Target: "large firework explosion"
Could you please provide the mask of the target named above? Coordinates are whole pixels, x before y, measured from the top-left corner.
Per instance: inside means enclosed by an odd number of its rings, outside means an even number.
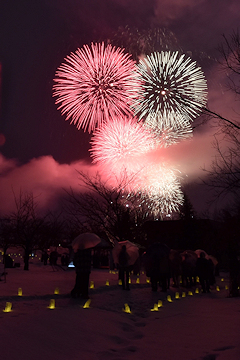
[[[139,89],[139,79],[135,67],[135,62],[130,59],[130,55],[125,53],[123,49],[113,47],[110,44],[106,46],[102,43],[93,44],[92,42],[91,47],[85,45],[80,49],[65,58],[65,62],[58,69],[55,76],[53,90],[53,94],[56,98],[56,104],[60,104],[58,109],[61,109],[62,114],[66,114],[66,120],[71,119],[71,123],[84,130],[90,132],[112,118],[116,118],[120,116],[132,114],[130,107],[134,105],[137,95],[136,89]]]
[[[177,171],[172,169],[164,164],[159,164],[155,165],[151,164],[145,169],[141,181],[142,181],[141,188],[138,190],[141,192],[141,196],[144,202],[146,202],[153,213],[158,214],[168,214],[179,211],[179,206],[183,204],[183,194],[181,188],[180,178],[177,174]]]
[[[155,147],[154,137],[149,130],[143,127],[141,123],[137,123],[137,119],[125,117],[121,117],[121,118],[109,120],[108,122],[104,123],[102,127],[96,130],[93,135],[91,142],[92,147],[90,151],[94,163],[100,163],[102,166],[110,168],[114,174],[120,174],[124,169],[128,174],[137,173],[143,166],[143,158],[146,153]]]
[[[183,117],[190,121],[198,115],[202,107],[206,105],[207,91],[207,84],[203,73],[200,67],[188,57],[181,55],[177,52],[156,52],[139,61],[138,69],[143,81],[142,85],[139,92],[140,100],[135,110],[135,114],[141,119],[153,118],[161,117],[163,120],[174,115],[176,119],[183,119]]]

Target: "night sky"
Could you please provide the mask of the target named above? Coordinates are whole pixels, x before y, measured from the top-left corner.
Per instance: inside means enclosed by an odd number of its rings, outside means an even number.
[[[52,97],[52,86],[55,72],[65,57],[82,45],[106,39],[114,34],[120,26],[138,27],[140,30],[155,27],[164,28],[173,32],[182,49],[193,54],[205,72],[209,88],[209,105],[227,115],[232,107],[232,97],[226,95],[227,107],[218,97],[219,85],[222,81],[223,74],[218,69],[218,64],[216,60],[219,56],[218,46],[222,41],[222,34],[228,35],[238,28],[239,21],[240,5],[239,0],[177,0],[84,0],[21,0],[0,0],[0,61],[2,65],[2,101],[0,131],[4,136],[5,140],[0,149],[2,155],[1,162],[1,190],[6,192],[6,186],[13,187],[18,190],[26,172],[30,175],[34,164],[39,170],[39,162],[44,170],[54,165],[60,174],[63,169],[60,165],[83,164],[87,167],[91,162],[88,149],[90,136],[64,120],[57,108]],[[192,168],[190,159],[181,158],[190,177],[197,178],[201,175],[200,167],[209,164],[213,154],[211,149],[212,131],[208,125],[197,130],[194,149],[197,168],[189,172]],[[41,185],[32,180],[32,189],[40,191]],[[53,188],[54,181],[48,173],[47,178]],[[0,194],[1,203],[6,200],[6,195]],[[44,167],[44,161],[51,164]]]

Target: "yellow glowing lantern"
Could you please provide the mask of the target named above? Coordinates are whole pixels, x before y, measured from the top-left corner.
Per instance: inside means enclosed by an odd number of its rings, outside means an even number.
[[[194,296],[193,295],[192,291],[188,291],[188,295],[190,296]]]
[[[136,281],[137,284],[141,283],[140,282],[140,278],[137,278]]]
[[[186,293],[184,292],[182,292],[182,298],[186,297]]]
[[[112,270],[109,270],[110,275],[112,272]]]
[[[179,299],[180,297],[179,296],[179,292],[176,292],[175,295],[175,299]]]
[[[220,291],[220,290],[219,286],[216,286],[216,291]]]
[[[131,284],[131,278],[129,278],[129,284]]]
[[[22,288],[18,288],[18,296],[22,296]]]
[[[199,283],[199,277],[197,275],[196,280],[196,282]]]
[[[50,302],[48,308],[51,309],[55,309],[55,299],[50,299]]]
[[[94,282],[92,280],[90,283],[90,289],[94,289]]]
[[[127,313],[131,313],[131,311],[129,306],[126,302],[124,305],[124,308],[122,310]]]
[[[196,294],[199,294],[199,288],[196,288],[195,291]]]
[[[122,280],[120,279],[119,278],[118,285],[122,285]]]
[[[158,308],[163,306],[162,300],[158,300]]]
[[[6,305],[4,310],[2,311],[5,312],[11,312],[12,310],[12,303],[10,302],[6,302]]]
[[[167,301],[170,302],[172,302],[171,296],[169,294],[167,297]]]
[[[229,289],[227,285],[226,284],[225,288],[227,291]]]
[[[224,280],[224,278],[221,278],[222,283]]]
[[[154,307],[150,310],[153,311],[159,311],[158,308],[158,304],[154,304]]]
[[[150,279],[148,278],[146,278],[146,283],[150,283]]]
[[[90,307],[91,299],[88,299],[84,305],[83,304],[83,308],[89,308]]]
[[[58,287],[56,287],[54,291],[55,296],[56,295],[59,295],[60,292]]]
[[[144,271],[142,271],[143,276],[144,275]]]
[[[108,281],[107,279],[105,285],[107,286],[111,285],[109,283],[109,279]]]

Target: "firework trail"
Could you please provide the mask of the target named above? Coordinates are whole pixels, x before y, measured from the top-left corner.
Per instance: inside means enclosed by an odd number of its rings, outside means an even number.
[[[196,62],[194,62],[188,57],[181,55],[177,52],[156,52],[139,61],[138,69],[143,81],[139,94],[141,99],[135,109],[135,114],[139,116],[139,119],[148,119],[149,116],[153,119],[160,117],[163,122],[168,121],[173,118],[178,122],[184,119],[190,121],[198,115],[202,107],[206,105],[207,91],[207,86],[205,78],[201,68],[196,66]]]
[[[56,98],[56,104],[60,104],[58,109],[61,109],[62,114],[66,114],[66,120],[71,119],[71,123],[74,123],[78,129],[83,128],[84,131],[92,132],[96,127],[101,127],[102,124],[112,118],[132,114],[130,107],[134,105],[136,100],[136,91],[139,87],[140,83],[139,77],[136,71],[135,62],[131,60],[129,54],[125,54],[123,49],[112,47],[110,44],[106,46],[102,43],[92,44],[89,48],[86,44],[80,49],[65,58],[65,62],[58,69],[55,76],[53,90],[53,94]]]
[[[121,117],[121,118],[109,120],[106,124],[105,122],[102,127],[94,132],[91,142],[91,147],[90,152],[94,163],[98,163],[111,169],[115,174],[119,174],[125,169],[129,173],[139,172],[139,170],[143,167],[144,155],[155,147],[154,137],[149,130],[143,127],[141,123],[137,123],[137,119],[125,117]]]

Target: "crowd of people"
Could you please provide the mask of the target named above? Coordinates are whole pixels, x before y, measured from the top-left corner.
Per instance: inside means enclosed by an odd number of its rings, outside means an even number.
[[[146,274],[150,279],[152,291],[156,292],[160,288],[164,293],[170,288],[170,280],[172,277],[172,286],[180,286],[180,281],[173,280],[179,277],[181,280],[181,286],[190,287],[196,285],[196,278],[198,277],[203,293],[207,293],[210,292],[210,286],[215,285],[215,267],[211,259],[207,259],[204,252],[199,253],[199,258],[196,254],[194,265],[189,261],[187,253],[180,257],[182,261],[177,264],[182,267],[174,278],[173,272],[176,272],[176,262],[172,261],[176,259],[176,255],[171,261],[170,250],[165,246],[159,246],[159,244],[155,244],[154,246],[150,247],[142,257],[142,263],[146,271]],[[77,297],[88,298],[88,286],[91,269],[91,249],[86,249],[84,250],[78,250],[74,255],[73,263],[74,263],[76,271],[76,280],[75,285],[71,293],[71,297]],[[130,274],[133,268],[130,264],[130,256],[124,244],[119,252],[116,266],[119,271],[119,280],[121,280],[122,288],[124,290],[130,290],[129,283]]]
[[[209,293],[212,287],[215,283],[216,265],[208,255],[202,250],[197,254],[190,250],[182,252],[171,250],[165,245],[159,243],[155,243],[149,247],[141,257],[141,262],[138,258],[138,273],[142,265],[146,271],[146,275],[150,278],[151,288],[154,293],[160,288],[164,293],[169,289],[171,280],[171,286],[176,287],[183,287],[190,288],[196,285],[196,279],[198,278],[203,293]],[[88,300],[89,278],[93,262],[92,253],[92,249],[80,249],[74,253],[73,262],[76,272],[76,278],[75,285],[71,293],[72,298],[80,297]],[[119,279],[121,282],[123,290],[130,290],[129,283],[129,278],[133,267],[130,263],[130,258],[126,246],[122,245],[121,250],[119,251],[117,260],[115,264],[119,271]],[[240,276],[240,259],[233,253],[229,264],[230,285],[229,296],[239,296]],[[52,267],[56,268],[58,258],[61,257],[61,265],[66,267],[69,263],[69,254],[64,254],[60,256],[55,250],[49,254],[43,251],[42,260],[45,266],[49,262]]]

